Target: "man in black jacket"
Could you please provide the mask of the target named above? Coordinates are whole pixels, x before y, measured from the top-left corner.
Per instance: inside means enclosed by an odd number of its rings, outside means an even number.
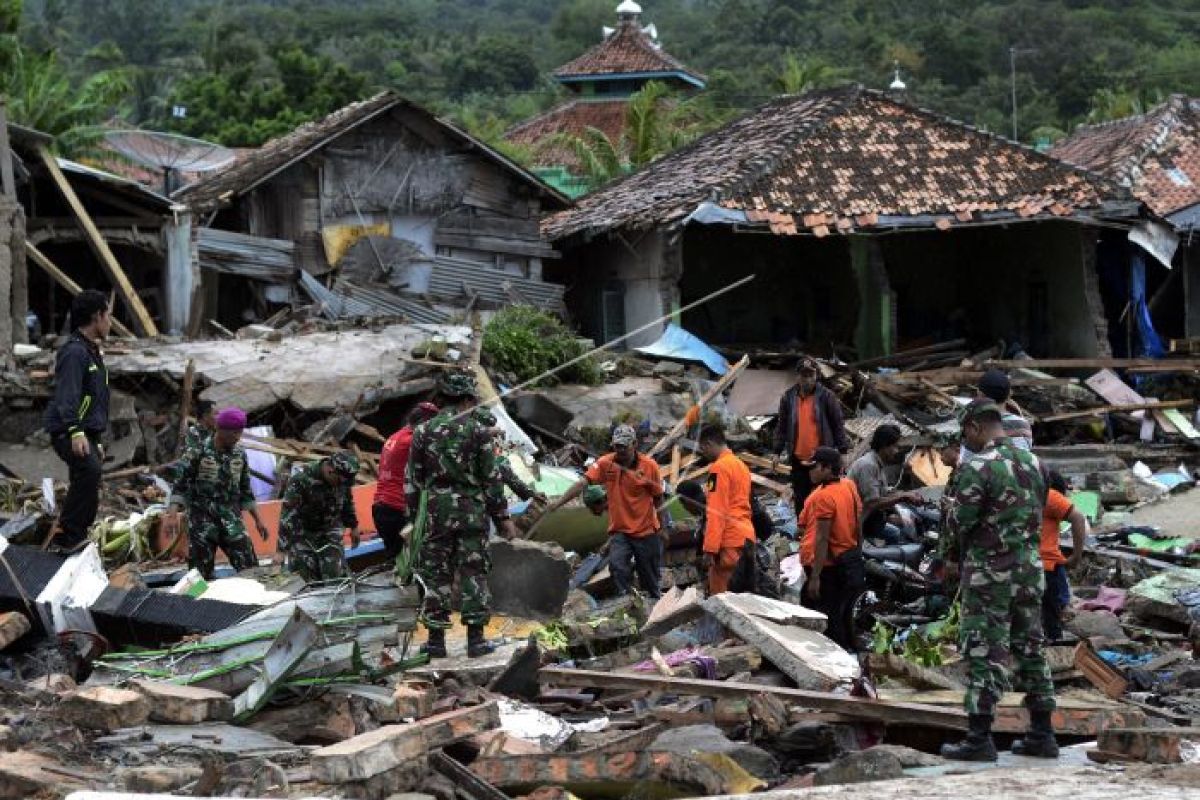
[[[800,358],[796,365],[796,383],[781,396],[774,436],[774,449],[780,459],[790,462],[794,509],[798,517],[813,487],[804,463],[810,460],[818,447],[831,447],[844,454],[849,451],[850,443],[845,430],[841,403],[833,393],[818,382],[818,366],[815,359],[806,356]]]
[[[109,401],[108,375],[100,349],[100,343],[108,336],[111,326],[111,311],[107,297],[99,291],[85,290],[73,299],[70,319],[75,328],[68,342],[58,351],[55,369],[55,395],[45,414],[44,424],[56,452],[69,467],[69,488],[60,513],[60,532],[54,543],[65,549],[75,548],[83,542],[97,514],[102,456],[100,441],[108,423]]]

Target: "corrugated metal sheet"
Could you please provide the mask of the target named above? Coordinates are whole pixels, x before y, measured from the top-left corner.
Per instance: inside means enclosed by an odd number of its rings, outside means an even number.
[[[438,256],[431,261],[432,267],[429,282],[429,294],[440,299],[465,301],[468,290],[477,294],[481,300],[499,307],[513,304],[520,297],[533,305],[553,311],[559,311],[563,306],[564,286],[527,278],[499,271],[486,265],[464,260]],[[511,291],[506,291],[506,284]]]
[[[322,305],[322,314],[331,319],[358,317],[403,316],[415,322],[430,323],[446,323],[447,315],[413,300],[405,299],[388,290],[359,287],[342,280],[336,281],[332,290],[326,287],[303,269],[300,273],[300,284],[314,301]]]
[[[295,245],[292,241],[266,238],[211,228],[203,228],[199,230],[198,249],[201,268],[272,283],[289,283],[294,280],[297,270],[295,263]]]

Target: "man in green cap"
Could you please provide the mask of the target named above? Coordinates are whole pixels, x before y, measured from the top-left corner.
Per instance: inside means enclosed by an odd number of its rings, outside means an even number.
[[[291,476],[283,496],[279,533],[280,550],[286,554],[288,567],[309,582],[335,579],[345,575],[343,533],[345,529],[350,528],[352,545],[357,546],[361,538],[351,492],[359,467],[358,458],[347,452],[338,452],[301,468]]]
[[[468,629],[467,657],[479,657],[494,650],[484,637],[484,627],[490,620],[490,598],[487,581],[490,564],[488,548],[489,517],[504,537],[512,539],[517,533],[509,517],[491,429],[495,420],[489,412],[476,406],[477,392],[473,377],[465,373],[447,373],[439,382],[441,413],[415,429],[406,480],[407,504],[410,509],[418,509],[420,493],[427,493],[427,526],[414,570],[425,589],[423,623],[430,633],[423,650],[434,658],[446,658],[445,632],[450,626],[451,596],[456,575],[461,581],[461,619]]]
[[[970,724],[967,739],[956,745],[943,745],[942,756],[959,760],[994,761],[998,757],[990,733],[996,704],[1010,687],[1026,693],[1024,701],[1032,722],[1026,738],[1013,743],[1013,753],[1056,759],[1058,752],[1051,719],[1055,705],[1053,685],[1043,651],[1041,608],[1044,580],[1039,554],[1041,517],[1049,486],[1046,471],[1035,455],[1010,445],[1004,437],[1001,410],[991,399],[977,399],[959,412],[963,447],[973,455],[959,464],[949,500],[946,534],[962,548],[960,651],[968,663],[968,686],[963,700]],[[1014,662],[1011,685],[1008,668],[1010,658]]]

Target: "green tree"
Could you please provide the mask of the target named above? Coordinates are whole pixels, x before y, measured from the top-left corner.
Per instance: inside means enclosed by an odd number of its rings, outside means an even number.
[[[781,94],[800,94],[818,89],[827,88],[834,85],[844,79],[841,71],[820,59],[802,59],[795,52],[789,51],[785,55],[777,73],[774,77],[774,86]]]

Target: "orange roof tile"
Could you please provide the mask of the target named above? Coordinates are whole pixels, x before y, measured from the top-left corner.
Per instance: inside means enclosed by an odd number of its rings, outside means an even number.
[[[1164,216],[1183,208],[1200,203],[1200,99],[1174,95],[1163,104],[1144,114],[1097,125],[1081,126],[1070,136],[1056,144],[1049,152],[1056,157],[1102,174],[1127,187],[1156,213]]]
[[[534,166],[563,166],[570,169],[578,166],[578,160],[570,148],[550,141],[552,137],[562,133],[581,137],[588,128],[600,129],[612,143],[619,141],[624,131],[628,106],[628,99],[598,101],[574,100],[563,103],[540,115],[520,123],[507,131],[504,138],[508,141],[532,148]]]
[[[886,218],[941,217],[954,224],[960,211],[972,211],[973,222],[989,216],[1053,216],[1052,205],[1072,213],[1098,211],[1111,201],[1125,201],[1124,212],[1130,211],[1128,193],[1106,179],[1020,145],[860,87],[845,87],[797,96],[783,97],[731,122],[633,174],[578,200],[574,208],[544,218],[543,231],[551,238],[624,227],[641,228],[678,223],[708,200],[729,209],[792,215],[801,226],[798,232],[828,232],[828,222],[847,217],[863,228],[890,223]],[[804,225],[806,215],[816,224]]]

